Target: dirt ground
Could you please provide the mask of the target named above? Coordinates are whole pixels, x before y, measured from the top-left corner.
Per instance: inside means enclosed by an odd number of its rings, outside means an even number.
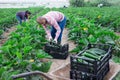
[[[2,45],[9,37],[10,33],[16,30],[16,28],[14,27],[12,27],[8,29],[8,31],[3,33],[3,37],[5,38],[1,39],[0,40],[0,46],[2,46]]]
[[[120,35],[120,31],[118,34],[118,32],[115,34]]]

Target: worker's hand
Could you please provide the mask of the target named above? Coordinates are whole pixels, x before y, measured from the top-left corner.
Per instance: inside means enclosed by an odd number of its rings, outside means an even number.
[[[52,37],[49,37],[48,40],[51,41],[52,39]]]
[[[57,43],[57,39],[54,39],[54,42]]]
[[[28,19],[26,19],[26,22],[28,22]]]

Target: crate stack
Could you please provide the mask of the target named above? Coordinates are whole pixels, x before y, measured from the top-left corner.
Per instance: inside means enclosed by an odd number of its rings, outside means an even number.
[[[76,55],[72,56],[74,55],[70,56],[70,60],[71,64],[70,65],[71,69],[70,74],[70,78],[73,80],[103,80],[104,76],[108,73],[109,69],[109,60],[111,59],[112,55],[112,47],[110,45],[106,44],[89,44],[85,49]],[[85,58],[82,58],[81,55],[87,50],[91,48],[99,48],[103,50],[105,50],[106,53],[105,54],[100,60],[89,60]]]
[[[48,53],[50,55],[55,59],[66,59],[68,57],[69,53],[69,44],[67,44],[61,45],[56,43],[52,41],[47,43],[46,43],[44,47],[44,51]]]

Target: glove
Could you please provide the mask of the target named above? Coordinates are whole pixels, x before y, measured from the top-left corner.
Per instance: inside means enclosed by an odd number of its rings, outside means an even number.
[[[57,43],[57,39],[54,39],[54,42]]]
[[[26,19],[26,22],[28,22],[28,19]]]
[[[48,40],[51,41],[52,39],[52,37],[49,37]]]

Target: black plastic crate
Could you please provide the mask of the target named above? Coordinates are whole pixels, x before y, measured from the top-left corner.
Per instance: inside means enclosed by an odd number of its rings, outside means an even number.
[[[60,45],[57,45],[53,43],[47,42],[49,43],[46,43],[44,48],[45,52],[46,52],[54,58],[57,59],[66,59],[68,57],[69,51],[68,53],[69,49],[69,45],[67,44],[62,45],[64,46]],[[55,47],[55,45],[56,45],[56,46]]]
[[[87,72],[88,73],[95,74],[99,74],[101,69],[104,65],[104,64],[109,62],[109,60],[112,56],[112,49],[111,45],[105,44],[89,44],[85,49],[78,54],[74,56],[72,56],[74,55],[70,56],[70,60],[71,64],[70,63],[71,70],[78,71]],[[106,51],[106,54],[101,58],[103,59],[93,61],[85,60],[85,59],[81,59],[79,56],[83,53],[88,49],[90,49],[91,48],[98,48],[102,49]],[[79,59],[83,60],[82,61],[82,62],[79,62]],[[87,62],[85,64],[84,61],[85,61]]]
[[[103,80],[105,76],[109,71],[110,67],[109,69],[109,62],[105,64],[101,69],[100,73],[95,75],[96,74],[90,74],[85,72],[73,70],[70,71],[70,79],[73,80]]]

